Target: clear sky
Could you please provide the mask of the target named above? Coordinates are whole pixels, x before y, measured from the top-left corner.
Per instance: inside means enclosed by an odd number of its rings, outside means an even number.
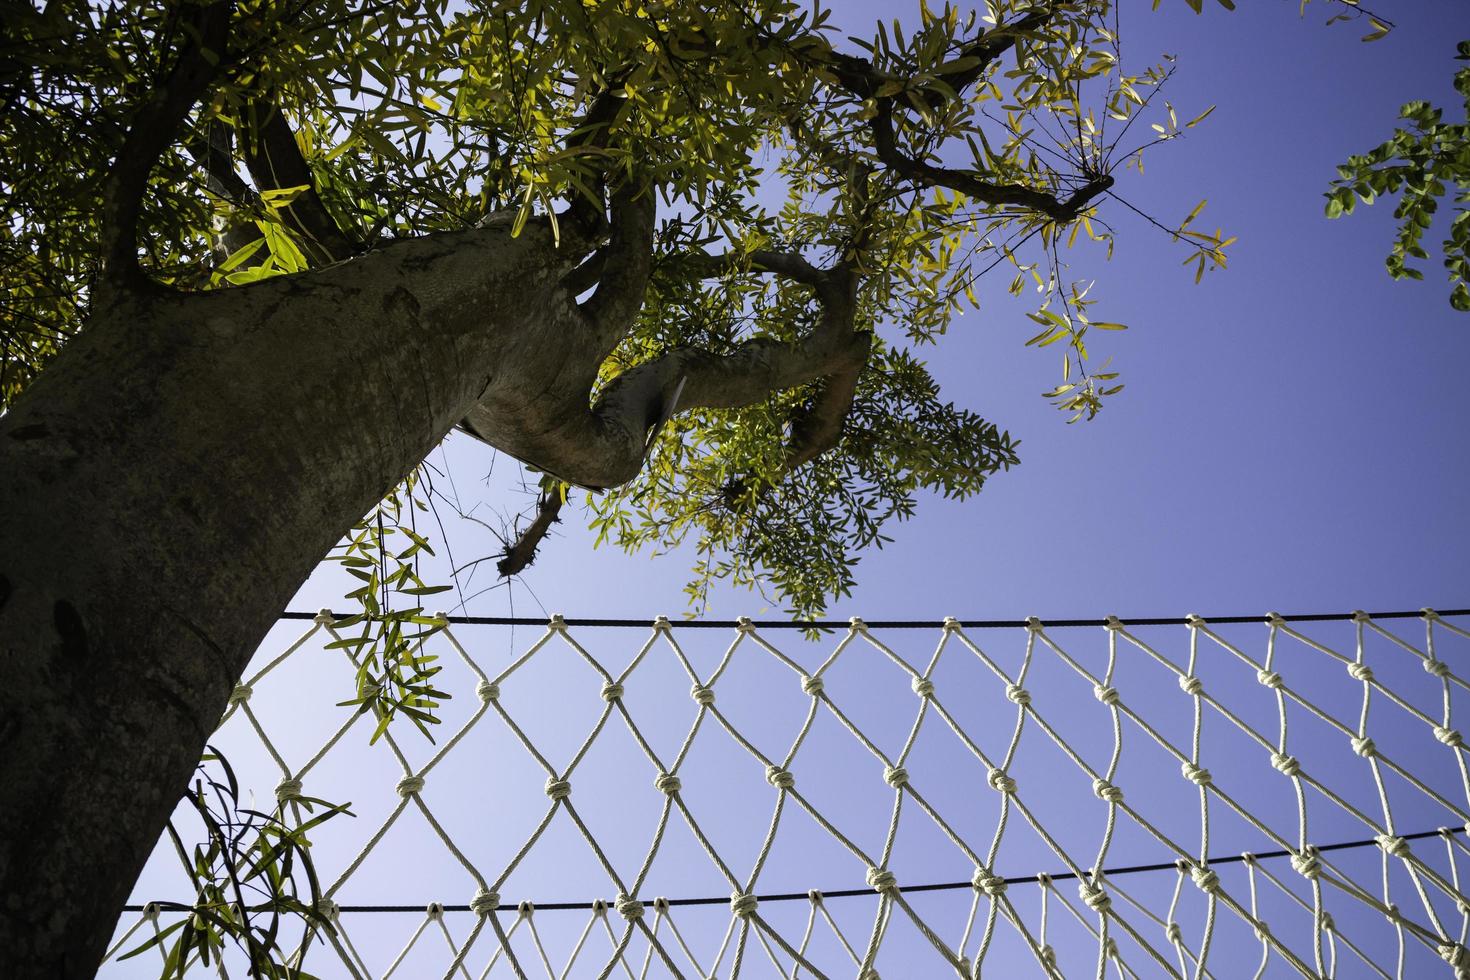
[[[1209,2],[1202,17],[1173,0],[1152,14],[1139,2],[1122,11],[1130,57],[1173,52],[1181,64],[1169,96],[1183,118],[1219,106],[1188,138],[1149,153],[1146,174],[1121,177],[1118,193],[1170,224],[1207,197],[1202,223],[1237,236],[1229,268],[1194,285],[1180,248],[1111,201],[1102,206],[1119,239],[1112,262],[1079,248],[1073,255],[1075,276],[1098,279],[1096,317],[1132,326],[1099,338],[1095,358],[1112,357],[1128,386],[1093,423],[1069,425],[1039,395],[1057,382],[1059,354],[1022,347],[1034,329],[998,278],[928,357],[949,398],[994,420],[1020,439],[1021,464],[964,504],[924,499],[914,520],[891,528],[894,543],[863,558],[854,595],[833,605],[833,616],[875,619],[1132,617],[1470,606],[1470,439],[1466,439],[1465,371],[1470,362],[1470,315],[1452,312],[1437,262],[1425,264],[1426,282],[1391,282],[1382,268],[1393,224],[1387,203],[1332,223],[1323,216],[1323,194],[1338,162],[1388,136],[1400,103],[1422,97],[1457,108],[1450,85],[1455,41],[1470,35],[1470,10],[1461,0],[1384,4],[1398,28],[1382,42],[1361,44],[1356,26],[1322,27],[1331,4],[1317,2],[1299,19],[1296,2],[1257,0],[1230,14]],[[681,616],[689,558],[598,551],[572,511],[522,582],[480,594],[459,611],[482,615]],[[512,841],[545,810],[536,769],[503,740],[425,798],[462,818],[456,828]],[[400,859],[374,868],[363,901],[466,901],[473,890],[453,868],[413,881],[402,866],[439,864],[421,819],[395,839]],[[567,694],[565,668],[538,667],[523,703],[541,738],[572,748],[601,707],[590,677]],[[516,464],[458,435],[434,459],[489,522],[528,503],[508,489]],[[507,897],[585,898],[608,891],[574,836],[563,836],[507,890]],[[770,888],[852,887],[862,876],[814,844],[812,854],[789,856]],[[884,713],[903,677],[863,665],[845,691],[878,729],[901,740],[907,722]],[[729,685],[764,700],[782,739],[802,710],[794,680],[770,680],[757,669]],[[295,757],[304,759],[334,723],[278,698],[273,717],[291,731]],[[908,856],[915,874],[947,881],[969,877],[940,842],[915,842]],[[539,631],[471,633],[488,666],[504,667]],[[661,881],[675,894],[722,894],[689,850]],[[744,591],[717,591],[710,616],[774,618],[780,608]],[[452,523],[456,563],[493,553],[495,539],[471,523]],[[334,799],[378,766],[359,743],[343,776],[307,788]],[[1015,712],[1001,699],[965,720],[992,742],[1008,734]],[[344,607],[338,580],[324,575],[305,586],[291,608]],[[630,799],[609,833],[645,838],[650,803]],[[855,811],[874,805],[872,778],[858,788],[832,787],[834,805]],[[841,3],[837,16],[863,34],[880,4]],[[1122,864],[1166,859],[1134,835],[1113,855]],[[1022,850],[1007,875],[1056,867],[1043,852]],[[1086,689],[1053,702],[1061,714],[1099,711]],[[612,660],[625,664],[641,636],[603,636]],[[1188,817],[1194,798],[1171,784],[1165,819]],[[725,831],[744,841],[737,791],[714,790],[731,808]],[[1138,685],[1189,708],[1171,680],[1139,677]],[[833,643],[808,647],[791,635],[782,644],[815,664]],[[364,803],[351,844],[364,838],[382,803]],[[936,637],[908,638],[904,653],[922,664]],[[833,741],[825,779],[837,779],[849,764]],[[397,948],[415,923],[399,920],[381,945]],[[444,727],[476,705],[462,687]],[[1261,845],[1225,827],[1224,851]],[[977,827],[985,841],[995,808],[987,795]],[[268,655],[302,624],[286,624],[261,651]],[[1337,715],[1355,715],[1351,689],[1338,692]],[[1278,778],[1259,756],[1240,772]],[[1025,638],[995,639],[1014,660]],[[717,640],[691,641],[710,664]],[[1155,634],[1182,657],[1179,633]],[[1260,654],[1261,628],[1239,635]],[[242,769],[262,762],[240,743]],[[758,774],[737,786],[768,793]],[[492,584],[484,568],[467,594]],[[932,748],[943,772],[951,749]],[[632,783],[647,791],[646,762]],[[1094,849],[1092,816],[1082,837]],[[1331,634],[1339,650],[1351,628]],[[531,788],[524,803],[508,787]]]

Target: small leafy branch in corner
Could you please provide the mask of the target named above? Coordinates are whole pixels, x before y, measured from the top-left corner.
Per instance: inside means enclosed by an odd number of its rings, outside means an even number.
[[[443,618],[425,614],[421,598],[449,590],[450,585],[426,585],[419,574],[419,555],[434,555],[433,549],[415,527],[415,515],[429,507],[414,494],[421,475],[416,470],[352,529],[341,548],[329,556],[362,584],[344,596],[360,605],[358,612],[332,624],[337,631],[361,625],[360,634],[327,643],[327,649],[345,649],[357,667],[357,696],[339,704],[374,714],[378,722],[370,740],[375,743],[399,714],[408,718],[431,741],[428,725],[440,722],[433,712],[448,695],[434,687],[432,679],[442,668],[435,663],[437,656],[424,652],[423,641],[445,627]],[[407,597],[409,605],[395,609],[394,597]]]
[[[1451,124],[1443,121],[1444,110],[1425,101],[1413,101],[1402,106],[1399,117],[1408,124],[1395,130],[1393,136],[1365,154],[1351,156],[1338,169],[1338,177],[1327,194],[1326,214],[1329,219],[1352,213],[1357,202],[1372,205],[1380,195],[1400,194],[1394,216],[1400,223],[1385,265],[1393,279],[1423,279],[1423,271],[1408,264],[1411,259],[1428,259],[1422,240],[1451,184],[1457,208],[1441,247],[1451,286],[1450,305],[1457,310],[1470,313],[1470,207],[1470,139],[1470,66],[1457,70],[1453,85],[1465,104],[1466,121]],[[1470,62],[1470,40],[1458,43],[1456,60]]]
[[[333,933],[335,926],[324,913],[321,889],[312,863],[308,833],[332,817],[348,812],[346,804],[336,805],[317,799],[293,798],[293,812],[321,810],[293,826],[287,822],[284,802],[270,813],[241,806],[239,788],[233,769],[212,745],[200,762],[196,779],[184,799],[204,828],[204,840],[189,849],[173,819],[167,833],[196,892],[192,902],[154,902],[150,908],[185,915],[119,958],[125,961],[158,946],[165,951],[161,980],[182,977],[193,964],[219,964],[227,945],[237,946],[247,957],[250,976],[262,980],[314,980],[300,965],[317,930]],[[298,948],[290,951],[283,944],[283,923],[298,918],[306,928]]]

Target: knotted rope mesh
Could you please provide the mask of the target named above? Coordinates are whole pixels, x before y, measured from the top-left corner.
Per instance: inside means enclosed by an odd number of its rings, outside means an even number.
[[[369,747],[372,718],[335,705],[351,696],[358,664],[325,611],[281,653],[261,651],[258,668],[235,690],[215,740],[254,784],[261,808],[309,795],[351,803],[355,815],[320,827],[311,847],[332,927],[301,936],[317,976],[593,977],[1164,976],[1470,976],[1470,907],[1460,877],[1470,816],[1470,772],[1454,713],[1470,690],[1470,615],[1424,612],[1416,618],[1212,623],[1191,615],[1182,624],[970,627],[952,619],[927,630],[852,623],[815,640],[741,619],[727,630],[691,630],[661,618],[641,632],[552,621],[522,644],[507,627],[453,623],[424,642],[445,666],[435,685],[451,693],[436,743],[398,725]],[[119,922],[114,958],[165,926],[170,913],[139,904]],[[139,883],[138,899],[169,885],[162,848]],[[104,966],[104,976],[158,969],[140,958]]]

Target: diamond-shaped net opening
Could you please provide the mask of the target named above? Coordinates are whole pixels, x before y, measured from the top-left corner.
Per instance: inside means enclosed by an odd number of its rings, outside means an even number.
[[[867,626],[858,620],[813,639],[775,625],[658,623],[640,629],[569,624],[558,616],[520,645],[502,627],[453,622],[424,643],[445,665],[435,685],[450,693],[432,743],[404,724],[369,745],[373,718],[337,704],[353,696],[356,666],[327,613],[288,640],[284,621],[233,698],[215,739],[263,810],[279,805],[288,822],[307,819],[300,796],[350,803],[353,815],[325,823],[310,836],[329,926],[297,927],[290,940],[315,976],[483,977],[1270,976],[1470,976],[1470,907],[1461,884],[1470,796],[1465,744],[1453,722],[1467,694],[1470,615],[1424,613],[1139,624]],[[173,844],[162,842],[139,883],[103,975],[156,975],[166,943],[128,960],[119,958],[181,917],[145,902],[182,897]],[[246,974],[230,952],[209,971]]]

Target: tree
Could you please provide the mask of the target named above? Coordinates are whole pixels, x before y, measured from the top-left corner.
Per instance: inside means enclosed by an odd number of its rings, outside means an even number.
[[[603,537],[628,547],[696,538],[708,577],[768,578],[799,613],[848,588],[854,553],[911,510],[919,488],[965,497],[1016,459],[1014,442],[994,424],[944,401],[914,348],[936,340],[987,270],[1009,266],[1014,293],[1033,280],[1042,293],[1033,345],[1066,344],[1065,377],[1049,396],[1074,418],[1092,416],[1119,387],[1112,372],[1087,370],[1092,332],[1121,326],[1091,319],[1086,287],[1066,281],[1060,250],[1080,238],[1113,245],[1098,208],[1124,167],[1189,128],[1158,95],[1174,66],[1124,71],[1110,2],[991,2],[988,17],[925,7],[917,28],[879,24],[871,41],[841,38],[825,12],[780,0],[472,3],[335,0],[156,0],[140,3],[7,4],[0,76],[4,347],[0,443],[0,975],[18,977],[90,976],[121,906],[255,646],[310,569],[456,425],[543,473],[540,513],[504,556],[503,573],[524,567],[569,493],[586,496]],[[387,717],[415,706],[415,676],[385,648],[361,700]],[[1227,238],[1191,227],[1199,211],[1168,231],[1189,248],[1198,274],[1223,262]],[[391,585],[423,592],[407,564]],[[761,184],[785,203],[762,206]]]

